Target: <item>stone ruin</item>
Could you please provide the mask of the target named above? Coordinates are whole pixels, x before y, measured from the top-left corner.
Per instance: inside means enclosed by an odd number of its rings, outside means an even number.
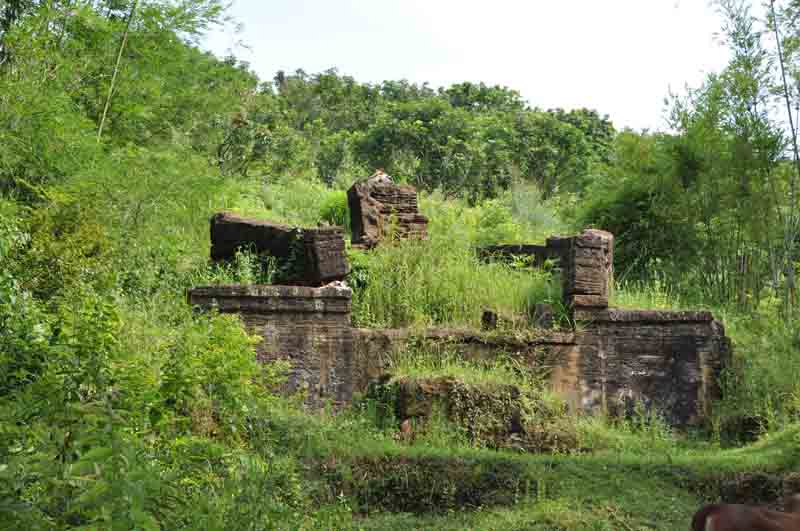
[[[256,347],[258,361],[289,360],[291,368],[285,392],[307,391],[309,403],[317,403],[326,398],[340,404],[349,402],[353,395],[352,368],[355,336],[351,324],[352,290],[342,283],[335,282],[323,287],[265,285],[249,285],[198,287],[189,291],[189,304],[203,307],[215,306],[220,312],[239,314],[245,327],[263,339]]]
[[[411,238],[426,239],[428,219],[419,213],[415,187],[395,184],[389,176],[380,170],[368,179],[355,183],[348,191],[347,196],[351,219],[352,241],[353,245],[372,248],[393,232],[399,239]]]
[[[233,259],[238,250],[247,249],[261,256],[271,256],[286,266],[282,279],[285,283],[314,286],[319,286],[338,280],[343,280],[350,271],[346,255],[345,243],[339,227],[324,227],[305,229],[258,220],[243,218],[230,213],[218,213],[211,218],[211,258],[215,261],[225,261]]]
[[[611,233],[595,229],[587,229],[577,236],[569,237],[549,237],[544,245],[497,245],[484,247],[478,250],[478,255],[486,261],[514,258],[526,258],[533,267],[542,267],[548,259],[557,261],[561,270],[563,301],[564,305],[580,318],[586,312],[608,307],[613,285],[613,249],[614,239]]]
[[[219,311],[239,314],[246,328],[263,339],[256,347],[259,360],[288,359],[292,365],[286,391],[306,390],[308,404],[347,404],[385,374],[391,352],[406,348],[414,340],[453,347],[466,359],[486,359],[510,354],[529,367],[547,369],[550,388],[562,397],[574,411],[624,413],[641,403],[660,412],[671,425],[683,427],[702,424],[708,417],[713,400],[719,396],[718,378],[730,355],[730,345],[723,328],[708,311],[621,310],[608,307],[613,281],[613,236],[605,231],[587,230],[575,236],[549,238],[545,246],[507,246],[482,250],[485,258],[524,253],[536,264],[548,259],[557,260],[561,272],[564,303],[579,326],[569,331],[542,329],[531,339],[459,330],[431,329],[425,331],[362,329],[351,326],[352,291],[342,281],[349,270],[339,229],[298,229],[221,214],[212,218],[212,258],[229,259],[237,247],[246,246],[278,256],[303,255],[305,268],[296,275],[296,285],[215,286],[194,288],[188,292],[188,303],[202,307],[218,307]],[[349,197],[371,207],[352,210],[355,241],[375,243],[384,235],[385,218],[377,199],[403,196],[374,192],[390,185],[379,175],[354,186]],[[408,208],[409,236],[424,235],[424,224]],[[536,308],[544,317],[548,308]]]

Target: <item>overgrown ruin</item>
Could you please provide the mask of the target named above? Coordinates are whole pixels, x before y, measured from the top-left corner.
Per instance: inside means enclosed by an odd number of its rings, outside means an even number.
[[[557,259],[561,270],[564,302],[577,326],[571,330],[534,329],[528,339],[472,331],[435,329],[425,331],[365,329],[353,327],[351,319],[352,290],[341,281],[349,267],[339,264],[345,248],[340,232],[331,248],[336,252],[309,254],[308,271],[299,277],[318,282],[303,286],[264,285],[199,287],[188,291],[189,304],[241,315],[245,327],[262,338],[256,350],[260,360],[288,359],[292,366],[287,391],[306,390],[308,403],[346,404],[386,373],[389,354],[421,339],[454,348],[466,359],[489,359],[500,354],[510,355],[530,367],[548,369],[549,385],[574,411],[624,413],[639,403],[659,411],[670,424],[681,427],[698,425],[708,418],[712,401],[719,396],[718,378],[731,352],[722,325],[707,311],[622,310],[608,307],[613,283],[613,234],[591,229],[574,236],[549,238],[546,246],[521,246],[483,251],[484,257],[512,252],[529,254],[534,262]],[[252,224],[239,225],[243,230],[237,237],[229,218],[212,217],[212,236],[221,234],[219,227],[225,220],[225,253],[216,239],[211,251],[217,257],[229,254],[234,241],[241,245],[255,238],[257,249],[283,248],[283,233],[265,225],[250,234]],[[357,217],[364,216],[364,210],[352,209],[354,242],[364,234],[355,230]],[[314,249],[314,238],[301,238],[305,249]],[[381,189],[397,186],[380,179]],[[327,278],[335,278],[338,282],[322,285]],[[419,232],[409,231],[406,236],[417,237]],[[384,233],[373,231],[371,239]],[[318,273],[333,270],[335,275]]]
[[[389,176],[379,170],[368,179],[357,182],[348,190],[347,196],[351,220],[352,244],[369,248],[373,247],[392,232],[399,238],[418,238],[423,239],[427,237],[427,218],[419,213],[416,190],[412,186],[395,184]]]
[[[288,284],[319,286],[335,281],[344,279],[350,270],[346,255],[345,244],[339,227],[323,227],[304,229],[258,220],[243,218],[226,212],[214,215],[210,220],[211,252],[211,259],[215,261],[225,261],[233,259],[238,250],[248,250],[259,256],[266,256],[280,261],[284,266],[281,279]]]

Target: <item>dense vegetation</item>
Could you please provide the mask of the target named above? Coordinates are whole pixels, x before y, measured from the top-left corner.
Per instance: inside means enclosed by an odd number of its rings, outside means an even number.
[[[722,472],[796,469],[800,378],[796,282],[800,256],[795,108],[800,104],[800,2],[786,0],[761,23],[737,0],[719,2],[732,59],[726,69],[670,102],[672,132],[616,131],[608,119],[592,110],[540,110],[509,88],[466,83],[438,89],[396,80],[370,86],[336,72],[283,74],[264,82],[234,57],[217,58],[196,46],[205,30],[225,16],[219,0],[0,0],[0,529],[13,529],[682,529],[703,495],[702,485]],[[420,189],[422,210],[432,218],[430,242],[389,244],[370,254],[352,252],[355,317],[362,326],[474,325],[487,305],[515,315],[527,312],[532,302],[559,299],[549,273],[477,261],[476,245],[540,240],[549,234],[595,224],[617,234],[618,304],[657,307],[700,306],[713,308],[735,340],[737,369],[726,375],[726,392],[706,433],[682,437],[646,413],[629,420],[576,419],[576,448],[590,453],[536,456],[487,450],[444,424],[408,446],[396,440],[396,428],[378,421],[367,403],[334,416],[305,414],[296,399],[277,397],[283,367],[256,364],[252,340],[231,316],[195,313],[185,304],[184,289],[199,284],[259,280],[247,254],[229,268],[208,265],[208,216],[222,208],[303,225],[347,222],[345,189],[378,167]],[[449,358],[424,358],[396,360],[399,375],[444,374],[479,383],[520,378],[507,364],[475,367]],[[726,426],[743,417],[754,419],[765,436],[751,447],[724,451]]]

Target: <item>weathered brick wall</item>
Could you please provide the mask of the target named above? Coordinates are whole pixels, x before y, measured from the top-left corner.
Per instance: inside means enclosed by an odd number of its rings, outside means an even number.
[[[337,280],[342,280],[350,271],[346,253],[345,243],[340,229],[335,227],[301,228],[278,224],[263,220],[245,218],[226,212],[214,214],[210,221],[211,247],[211,258],[216,261],[231,260],[238,249],[244,249],[278,259],[279,265],[289,268],[282,282],[316,286]]]
[[[435,355],[437,348],[458,352],[464,359],[492,359],[501,355],[514,357],[527,366],[542,369],[547,376],[550,388],[565,400],[574,412],[624,414],[633,411],[636,403],[655,409],[673,426],[699,425],[707,418],[713,401],[719,397],[718,378],[729,354],[729,343],[720,324],[707,312],[651,312],[613,310],[576,333],[550,332],[524,342],[515,337],[482,336],[466,331],[434,329],[422,331],[396,330],[358,330],[354,341],[353,390],[360,391],[386,371],[391,353],[403,351],[410,342],[424,341]]]
[[[722,368],[728,363],[730,345],[722,326],[709,312],[683,312],[616,310],[596,312],[583,331],[577,335],[577,388],[581,389],[579,408],[588,411],[607,411],[613,414],[632,412],[637,402],[659,411],[671,425],[699,425],[710,413],[711,404],[720,394],[718,383]]]
[[[228,212],[220,212],[210,218],[211,259],[216,261],[232,259],[238,249],[247,249],[258,253],[267,252],[272,256],[281,259],[288,259],[292,251],[293,242],[298,238],[298,232],[296,228],[266,221],[244,218]]]
[[[392,353],[407,348],[410,342],[425,341],[435,352],[437,348],[454,350],[466,359],[491,359],[499,355],[512,355],[529,367],[545,369],[552,389],[564,398],[575,411],[622,413],[632,410],[637,401],[660,412],[671,425],[683,426],[701,423],[708,415],[711,403],[719,394],[718,379],[730,353],[728,341],[720,324],[707,312],[667,312],[611,310],[596,313],[594,320],[576,333],[551,332],[526,341],[513,337],[486,336],[459,330],[432,329],[427,331],[355,329],[350,324],[351,291],[336,285],[320,288],[285,286],[226,286],[195,288],[189,292],[189,302],[194,305],[219,307],[220,311],[240,314],[246,327],[262,338],[257,348],[258,358],[265,362],[277,359],[289,360],[292,367],[286,392],[307,389],[310,405],[330,400],[337,404],[349,403],[356,392],[364,392],[369,384],[387,371]]]
[[[339,404],[351,401],[352,395],[352,372],[353,332],[350,319],[352,291],[342,284],[335,283],[321,288],[264,285],[197,287],[188,292],[189,303],[203,307],[216,307],[223,313],[238,313],[247,329],[262,338],[256,348],[258,359],[264,362],[281,359],[290,361],[291,368],[286,388],[287,393],[306,389],[308,404],[317,405],[327,399]]]

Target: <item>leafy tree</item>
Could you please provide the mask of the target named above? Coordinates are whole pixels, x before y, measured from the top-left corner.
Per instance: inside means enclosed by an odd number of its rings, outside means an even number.
[[[601,117],[596,110],[582,108],[572,110],[567,112],[562,109],[555,109],[547,111],[558,119],[575,127],[583,133],[589,146],[594,159],[608,164],[612,153],[612,144],[616,134],[615,128],[607,115]]]
[[[646,275],[652,264],[672,272],[703,293],[707,300],[748,306],[757,303],[772,287],[786,294],[787,308],[793,296],[794,254],[794,241],[792,184],[795,172],[788,147],[793,145],[782,122],[776,118],[779,112],[774,96],[780,75],[774,50],[766,46],[764,32],[743,1],[725,1],[718,4],[725,19],[722,34],[731,51],[731,61],[721,73],[710,75],[702,86],[681,97],[673,97],[671,118],[675,136],[620,134],[609,164],[596,165],[589,196],[594,197],[583,211],[582,220],[619,231],[624,267],[639,275]],[[643,155],[657,164],[637,165]],[[638,261],[633,263],[633,253],[626,254],[626,248],[637,249]]]
[[[524,110],[527,106],[518,92],[505,87],[496,86],[490,87],[481,82],[477,84],[469,82],[463,82],[441,90],[440,94],[446,98],[454,108],[464,108],[475,111],[492,111],[515,112]]]

